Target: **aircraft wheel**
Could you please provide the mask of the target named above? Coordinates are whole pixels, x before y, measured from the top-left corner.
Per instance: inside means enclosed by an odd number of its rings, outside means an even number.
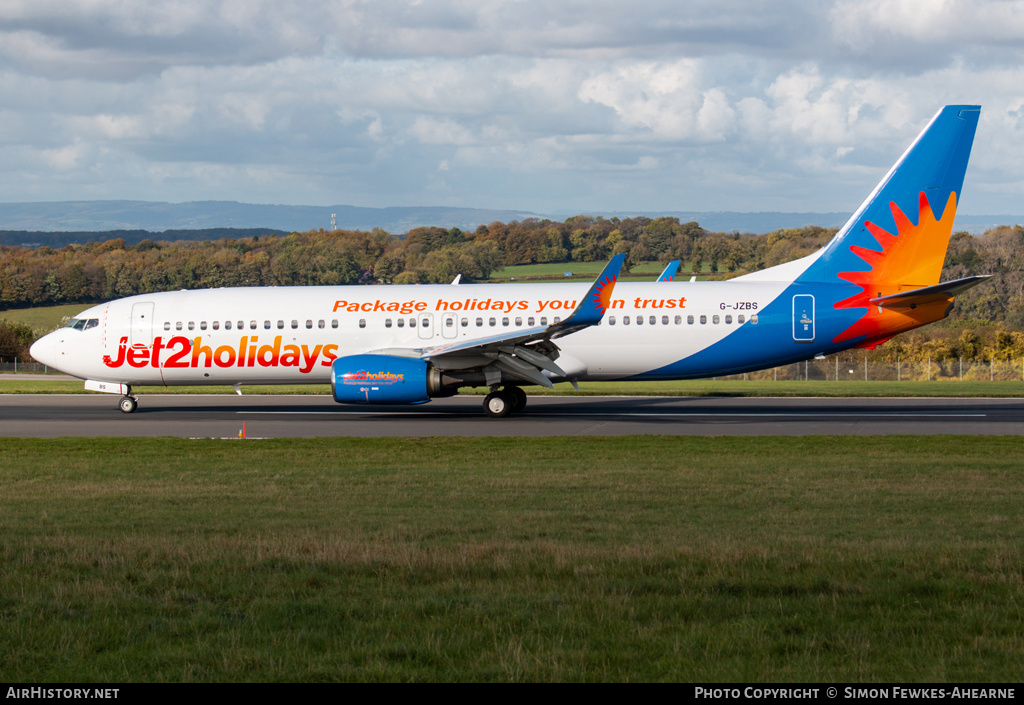
[[[507,416],[511,412],[514,403],[512,397],[503,390],[499,390],[488,394],[484,401],[484,409],[486,414],[493,418],[499,418]]]
[[[510,396],[512,400],[512,406],[511,413],[518,413],[524,409],[527,403],[527,394],[519,387],[508,387],[504,389]]]
[[[129,396],[123,396],[119,403],[119,407],[122,412],[128,414],[136,411],[138,404],[136,398]]]

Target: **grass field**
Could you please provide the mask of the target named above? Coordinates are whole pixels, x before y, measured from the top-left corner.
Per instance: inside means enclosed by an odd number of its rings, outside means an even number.
[[[518,280],[541,279],[594,279],[603,269],[607,262],[593,262],[550,263],[510,266],[492,273],[491,281],[507,281],[512,278]],[[620,280],[653,280],[663,270],[665,265],[656,261],[639,263],[628,272],[621,275]],[[680,267],[680,277],[685,273],[686,278],[690,276],[690,264],[684,262]],[[709,264],[703,264],[702,272],[708,275],[711,271]],[[565,277],[566,272],[572,272],[572,277]]]
[[[1024,662],[1024,485],[1021,474],[1024,439],[956,437],[722,439],[648,438],[494,439],[467,444],[466,439],[341,439],[241,442],[164,439],[0,440],[0,621],[0,679],[8,682],[163,681],[646,681],[1017,682]]]
[[[89,308],[93,304],[72,304],[58,306],[8,310],[0,311],[0,319],[5,319],[29,325],[35,331],[41,335],[56,329],[64,324],[65,320]]]

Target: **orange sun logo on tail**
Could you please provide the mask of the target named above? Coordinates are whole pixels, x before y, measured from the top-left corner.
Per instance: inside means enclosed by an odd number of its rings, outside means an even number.
[[[858,347],[873,347],[898,333],[943,318],[947,304],[931,305],[912,310],[892,310],[871,304],[869,299],[938,284],[956,212],[956,192],[951,192],[940,219],[936,219],[925,193],[919,194],[919,218],[916,226],[893,201],[889,203],[896,225],[898,235],[893,235],[872,222],[865,221],[865,225],[881,247],[881,252],[854,245],[849,249],[872,267],[868,271],[838,273],[839,277],[862,288],[861,292],[833,305],[837,309],[867,308],[865,314],[853,325],[834,339],[836,343],[863,336],[867,337]]]

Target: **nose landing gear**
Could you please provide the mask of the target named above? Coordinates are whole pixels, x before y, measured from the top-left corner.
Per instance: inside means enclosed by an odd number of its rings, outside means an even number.
[[[138,406],[137,398],[131,394],[131,389],[129,386],[126,393],[119,401],[119,407],[122,412],[126,414],[133,413],[135,412]]]

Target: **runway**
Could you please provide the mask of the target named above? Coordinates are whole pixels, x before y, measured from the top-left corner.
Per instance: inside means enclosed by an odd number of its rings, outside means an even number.
[[[0,395],[0,436],[15,437],[135,437],[238,438],[244,427],[246,438],[337,437],[494,436],[735,435],[846,435],[933,434],[1018,435],[1024,433],[1024,398],[805,398],[611,397],[533,396],[523,413],[498,420],[484,416],[481,397],[454,397],[412,407],[340,406],[327,396],[283,395],[156,395],[141,395],[138,412],[125,415],[118,410],[116,395]]]

